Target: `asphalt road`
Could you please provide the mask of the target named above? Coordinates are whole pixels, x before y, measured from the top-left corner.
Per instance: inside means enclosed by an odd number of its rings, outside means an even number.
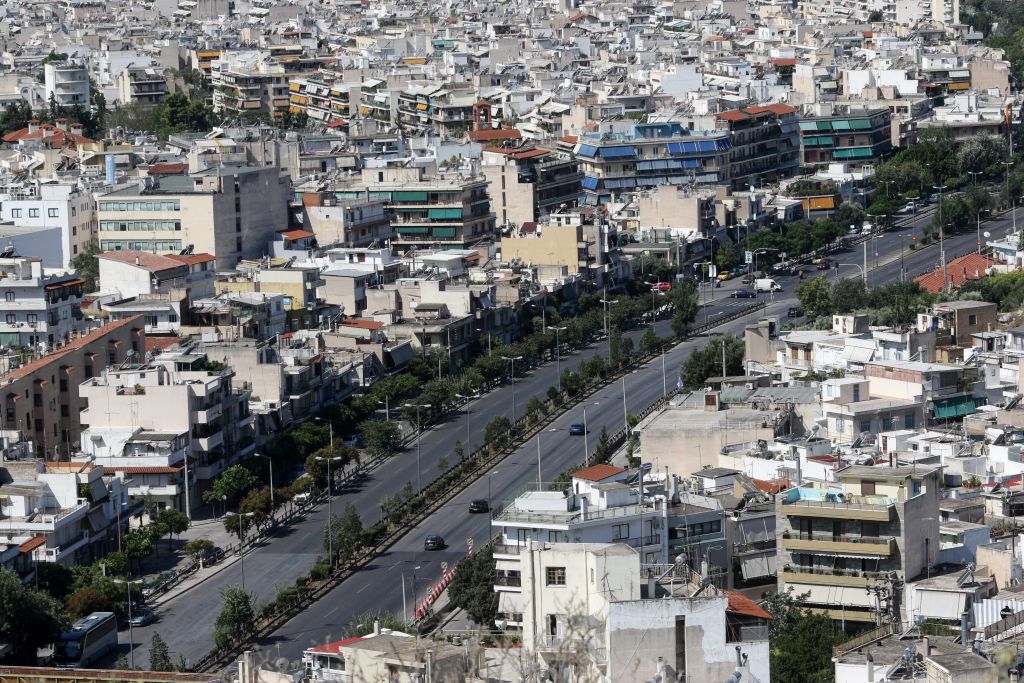
[[[504,460],[490,475],[474,483],[390,550],[261,644],[266,657],[299,660],[303,649],[343,637],[345,627],[353,616],[370,611],[403,612],[403,581],[406,607],[411,613],[414,602],[440,574],[441,561],[453,562],[465,554],[467,537],[483,543],[489,535],[489,515],[468,515],[469,500],[489,497],[495,506],[538,479],[538,448],[535,439]],[[151,634],[158,631],[176,657],[180,653],[193,662],[210,649],[212,625],[219,609],[219,590],[241,582],[241,567],[237,564],[161,607],[159,620],[150,627],[135,629],[136,660],[145,662]],[[322,549],[321,540],[327,513],[326,505],[248,556],[244,563],[246,589],[257,594],[259,603],[273,598],[278,585],[293,585],[295,578],[305,574]],[[657,358],[589,399],[586,406],[591,449],[602,426],[611,433],[624,426],[623,400],[630,412],[639,412],[661,396],[665,386],[673,387],[679,366],[689,352],[707,341],[698,337],[673,347],[663,359]],[[470,404],[468,417],[464,410],[423,434],[420,463],[424,484],[437,475],[437,462],[442,455],[450,460],[455,440],[466,441],[467,416],[473,444],[480,444],[486,423],[500,414],[511,417],[513,386],[507,383]],[[907,278],[937,268],[940,251],[935,246],[901,254],[901,247],[931,219],[926,215],[907,227],[881,235],[868,243],[869,284],[898,281],[905,269]],[[417,479],[416,445],[371,473],[358,487],[334,496],[336,509],[352,502],[367,524],[378,518],[381,497],[399,491],[405,482]],[[552,424],[540,437],[540,466],[542,479],[548,481],[585,458],[584,438],[567,434],[569,424],[583,422],[583,406],[577,406]],[[741,335],[744,325],[764,315],[785,316],[787,308],[795,303],[796,277],[776,278],[784,288],[766,303],[766,308],[715,329]],[[556,363],[549,363],[516,380],[514,391],[517,412],[532,395],[543,398],[548,387],[557,383]],[[730,292],[743,286],[733,280],[715,291],[705,310],[712,321],[751,301],[727,298]],[[828,277],[861,275],[854,265],[863,266],[863,247],[858,245],[831,258],[842,265]],[[975,233],[950,238],[944,243],[947,260],[975,249]],[[607,349],[599,344],[560,359],[563,370]],[[440,534],[450,543],[447,550],[428,553],[423,551],[423,537],[430,533]],[[1009,218],[990,221],[981,227],[1000,238],[1010,226]],[[657,329],[667,337],[668,321],[659,321]],[[127,650],[127,631],[120,636]],[[417,591],[412,591],[414,573]]]

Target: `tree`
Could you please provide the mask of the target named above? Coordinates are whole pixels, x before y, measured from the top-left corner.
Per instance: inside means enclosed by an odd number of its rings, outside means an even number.
[[[847,314],[865,307],[868,300],[868,293],[862,278],[841,278],[832,283],[829,297],[830,301],[830,313]]]
[[[198,539],[193,539],[186,544],[183,549],[186,555],[194,558],[206,551],[210,550],[215,546],[211,540],[204,538],[200,538]]]
[[[60,603],[45,593],[33,590],[23,585],[19,577],[13,572],[0,568],[0,640],[12,648],[6,660],[14,664],[36,664],[36,651],[54,642],[67,626],[68,620]]]
[[[255,602],[255,595],[245,591],[238,586],[231,586],[221,590],[222,602],[220,611],[215,621],[213,634],[215,645],[220,649],[227,649],[239,643],[247,636],[251,629],[256,617],[254,606]]]
[[[151,639],[149,654],[150,671],[167,672],[174,671],[175,667],[171,660],[168,647],[166,643],[158,633],[154,633]]]
[[[832,303],[830,293],[830,286],[825,276],[818,276],[805,281],[799,284],[795,292],[805,315],[812,319],[831,314],[832,310]]]
[[[85,281],[85,288],[86,292],[93,292],[98,289],[99,269],[99,265],[97,256],[100,252],[98,242],[91,241],[87,243],[82,251],[71,259],[71,265],[81,279]]]
[[[772,594],[766,597],[762,607],[773,616],[769,622],[770,664],[773,677],[783,681],[805,681],[809,683],[824,683],[833,680],[834,666],[831,659],[833,646],[844,639],[834,631],[830,620],[827,616],[813,613],[803,607],[803,596],[794,596],[792,587],[788,592]]]
[[[498,594],[494,592],[494,579],[496,568],[491,549],[466,556],[457,566],[448,589],[448,597],[452,604],[464,610],[474,622],[483,627],[488,628],[492,626],[497,615],[498,603]]]
[[[677,280],[669,291],[668,295],[675,312],[671,322],[673,333],[677,336],[684,336],[689,326],[695,319],[699,309],[698,292],[696,282],[688,278],[681,280]]]
[[[524,409],[525,413],[531,421],[536,420],[541,418],[546,411],[544,403],[535,396],[532,396],[527,402]]]
[[[61,565],[50,562],[37,563],[36,568],[38,589],[48,594],[56,600],[63,602],[72,591],[73,577],[71,571]]]
[[[384,457],[395,453],[401,445],[401,435],[396,423],[377,419],[371,419],[363,422],[360,426],[360,434],[370,454],[375,457]]]
[[[744,342],[730,335],[710,341],[702,348],[691,353],[681,366],[680,377],[688,388],[695,389],[705,386],[707,379],[713,376],[730,376],[743,374],[743,362],[745,354]],[[725,356],[726,368],[722,368],[723,348],[725,344]]]
[[[464,459],[466,455],[464,446],[460,441],[456,441],[453,451],[454,457],[460,462]]]
[[[170,545],[170,536],[177,536],[189,529],[190,521],[186,513],[170,508],[166,508],[157,514],[156,522],[165,530]]]
[[[609,435],[605,426],[602,426],[593,455],[594,462],[603,463],[608,461],[612,455]]]
[[[512,424],[508,417],[502,416],[498,416],[487,423],[485,429],[484,442],[488,444],[502,445],[508,442],[512,428]]]
[[[960,144],[956,153],[956,159],[963,172],[987,173],[995,176],[999,175],[1001,170],[999,166],[1005,157],[1006,144],[994,136],[990,135],[971,136]]]
[[[409,632],[411,629],[410,625],[401,620],[388,610],[380,612],[368,612],[354,616],[345,629],[347,637],[363,637],[373,632],[376,624],[383,629],[388,629],[399,632]]]
[[[622,345],[623,339],[621,331],[617,329],[610,330],[608,345],[608,363],[613,368],[618,368],[622,360]]]
[[[649,327],[640,338],[639,347],[641,354],[646,355],[652,354],[660,348],[662,344],[662,340],[655,332],[653,327]]]
[[[259,486],[259,481],[251,471],[242,465],[235,465],[223,471],[220,476],[215,479],[210,489],[218,499],[226,496],[228,504],[236,502],[253,489]]]
[[[133,529],[125,534],[123,541],[124,551],[129,559],[135,561],[137,566],[141,566],[141,561],[153,553],[154,547],[154,542],[151,533],[145,529]]]
[[[325,549],[332,550],[342,563],[346,563],[354,559],[355,554],[361,545],[363,528],[361,520],[354,506],[350,502],[341,517],[333,514],[325,527],[323,544]]]
[[[76,620],[97,611],[110,611],[112,607],[110,600],[94,588],[88,587],[79,590],[73,593],[68,597],[66,605],[67,611],[72,620]]]

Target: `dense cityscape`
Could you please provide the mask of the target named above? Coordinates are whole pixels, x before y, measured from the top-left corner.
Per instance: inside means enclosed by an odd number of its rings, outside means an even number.
[[[397,3],[332,0],[8,0],[0,21],[0,683],[706,683],[1012,683],[1024,669],[1024,421],[1024,212],[1023,148],[1024,4],[1019,0],[687,0]]]

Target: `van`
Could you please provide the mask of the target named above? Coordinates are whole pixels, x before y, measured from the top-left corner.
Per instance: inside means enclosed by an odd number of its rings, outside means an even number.
[[[783,288],[773,279],[769,278],[759,278],[755,280],[754,286],[755,292],[774,292],[779,291]]]

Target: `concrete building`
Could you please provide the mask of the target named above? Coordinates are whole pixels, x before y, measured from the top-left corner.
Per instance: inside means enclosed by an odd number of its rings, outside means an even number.
[[[874,109],[855,109],[851,107],[844,113],[830,111],[826,114],[801,118],[799,125],[801,133],[801,159],[803,167],[810,169],[824,169],[834,162],[841,162],[848,165],[851,170],[877,165],[892,150],[891,127],[891,113],[888,108]]]
[[[130,67],[121,71],[115,78],[115,82],[121,102],[128,104],[134,103],[151,106],[162,102],[168,94],[168,86],[166,78],[158,69],[151,67]]]
[[[132,249],[157,253],[178,253],[191,246],[196,253],[208,253],[216,256],[218,268],[233,268],[240,258],[258,258],[265,254],[275,231],[287,226],[287,179],[273,167],[231,167],[223,166],[187,175],[141,179],[137,185],[101,195],[99,199],[99,242],[102,251],[118,251]]]
[[[521,227],[510,236],[502,238],[500,244],[502,261],[507,262],[519,261],[526,265],[562,266],[569,273],[580,273],[589,274],[591,262],[584,224],[563,226],[555,225]]]
[[[996,303],[966,300],[945,302],[933,304],[931,312],[917,314],[917,328],[919,332],[932,331],[936,332],[936,345],[954,345],[968,347],[973,346],[973,334],[990,331],[997,323],[998,308]]]
[[[58,106],[69,107],[79,106],[87,108],[90,104],[90,83],[88,65],[73,61],[52,61],[43,66],[44,84],[44,97],[46,102],[54,101]]]
[[[717,129],[729,131],[731,143],[729,177],[733,188],[739,190],[759,187],[765,182],[774,183],[797,174],[800,164],[800,139],[797,109],[783,104],[773,104],[768,106],[729,110],[717,114],[716,121]]]
[[[288,86],[289,100],[289,111],[294,114],[304,114],[313,120],[327,124],[344,125],[351,116],[358,114],[357,106],[359,99],[360,82],[347,83],[329,78],[323,75],[291,79]]]
[[[8,347],[25,347],[43,352],[65,344],[87,328],[81,308],[83,281],[76,274],[61,271],[54,273],[45,272],[40,261],[30,257],[0,257],[0,291],[3,297],[0,301],[0,345]]]
[[[498,225],[521,227],[527,223],[540,221],[547,214],[565,211],[576,206],[581,187],[580,183],[583,176],[576,161],[570,156],[540,148],[528,147],[503,148],[499,147],[486,147],[482,154],[482,171],[490,183],[490,192]]]
[[[550,543],[529,541],[518,559],[524,588],[523,651],[541,675],[556,676],[569,659],[575,678],[582,680],[657,680],[658,674],[665,680],[723,681],[739,671],[739,680],[770,681],[767,627],[768,614],[741,594],[708,587],[698,592],[691,572],[672,565],[642,563],[638,551],[622,543]]]
[[[44,266],[68,268],[74,258],[96,239],[97,231],[96,203],[90,193],[78,185],[62,182],[50,182],[24,186],[22,191],[7,195],[0,203],[0,220],[13,223],[16,228],[30,232],[40,231],[40,238],[49,242],[49,248],[42,251],[24,251],[42,257]],[[51,237],[55,232],[59,237],[54,245]]]
[[[315,237],[318,246],[325,248],[332,247],[363,248],[375,244],[384,244],[391,236],[391,215],[387,208],[388,204],[384,199],[340,199],[332,192],[313,193],[303,192],[302,197],[302,210],[303,224]]]
[[[84,403],[79,394],[79,386],[85,380],[92,377],[107,365],[122,362],[130,350],[137,359],[145,349],[145,335],[141,319],[137,317],[112,323],[72,340],[54,351],[33,360],[31,354],[22,365],[7,365],[11,368],[0,377],[0,398],[3,402],[2,429],[19,431],[35,444],[35,453],[48,459],[68,455],[78,444],[81,427],[79,415]]]
[[[836,472],[836,485],[819,488],[797,487],[777,495],[779,591],[792,587],[798,595],[809,591],[808,607],[841,622],[880,623],[893,615],[908,620],[909,611],[900,586],[927,572],[928,567],[938,562],[940,549],[938,504],[940,470],[913,467],[851,466]],[[876,595],[865,588],[879,586],[883,596],[876,602]]]

